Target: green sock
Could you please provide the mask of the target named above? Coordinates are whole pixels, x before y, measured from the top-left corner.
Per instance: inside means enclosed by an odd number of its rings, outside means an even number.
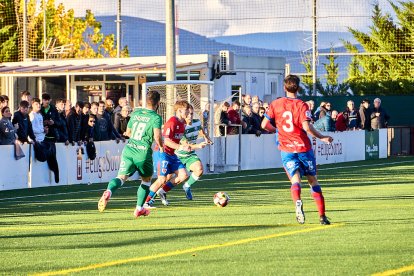
[[[113,194],[117,189],[121,187],[123,183],[122,184],[122,180],[118,178],[115,178],[113,179],[108,183],[107,190],[110,190],[112,193]]]
[[[150,191],[149,189],[151,184],[151,182],[145,182],[143,180],[137,191],[137,207],[142,207],[145,202],[146,199]]]
[[[198,181],[199,177],[194,175],[194,173],[192,173],[186,182],[186,184],[187,184],[191,187],[194,183]]]

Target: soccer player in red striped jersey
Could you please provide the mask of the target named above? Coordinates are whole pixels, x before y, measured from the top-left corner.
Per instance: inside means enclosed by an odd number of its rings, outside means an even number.
[[[296,97],[300,87],[299,88],[300,79],[294,75],[288,75],[284,80],[284,89],[286,93],[286,97],[280,98],[272,102],[262,122],[262,128],[275,132],[277,127],[278,133],[278,142],[284,168],[291,182],[291,195],[296,207],[296,219],[301,224],[305,223],[305,218],[301,196],[301,179],[304,174],[306,176],[310,185],[312,194],[318,209],[320,223],[324,225],[329,225],[330,223],[325,214],[325,203],[321,188],[317,179],[316,168],[316,161],[308,134],[321,140],[326,143],[331,143],[334,139],[329,136],[325,136],[315,130],[311,123],[311,113],[307,104]],[[271,119],[275,121],[276,128],[270,124]]]
[[[185,118],[188,116],[190,105],[187,101],[177,101],[174,106],[175,116],[172,117],[165,123],[163,131],[164,143],[164,147],[160,151],[158,158],[157,171],[158,179],[150,186],[150,192],[147,198],[146,203],[150,206],[154,199],[156,194],[160,197],[164,205],[168,205],[168,201],[166,199],[166,193],[180,183],[186,180],[188,177],[185,167],[174,152],[178,149],[188,152],[192,149],[188,144],[181,145],[180,141],[184,134],[185,130]],[[168,180],[170,174],[175,174],[174,178]]]

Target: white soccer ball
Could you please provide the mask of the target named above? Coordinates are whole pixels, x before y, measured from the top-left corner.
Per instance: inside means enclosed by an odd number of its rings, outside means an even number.
[[[228,195],[224,192],[219,192],[215,194],[213,198],[214,202],[215,205],[219,207],[225,207],[228,203],[230,199]]]

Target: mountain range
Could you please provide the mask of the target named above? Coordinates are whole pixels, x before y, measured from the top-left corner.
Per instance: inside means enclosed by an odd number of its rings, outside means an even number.
[[[183,29],[179,29],[179,54],[217,54],[221,50],[232,50],[236,55],[267,56],[286,57],[287,63],[291,63],[291,71],[299,73],[305,72],[303,65],[301,64],[303,53],[303,49],[311,50],[311,33],[299,31],[291,32],[255,33],[243,35],[231,36],[223,36],[210,38]],[[165,23],[134,17],[123,16],[121,25],[122,35],[121,39],[122,47],[128,46],[130,56],[156,56],[165,55]],[[318,43],[320,52],[328,52],[331,46],[335,47],[337,52],[341,51],[344,52],[342,45],[341,39],[354,42],[351,34],[343,32],[318,32]],[[96,19],[102,23],[102,32],[105,34],[116,34],[116,16],[97,16]],[[349,57],[338,59],[338,63],[345,62],[339,65],[344,69],[349,61]],[[323,65],[319,64],[318,72],[324,72]],[[321,62],[325,62],[324,57]]]

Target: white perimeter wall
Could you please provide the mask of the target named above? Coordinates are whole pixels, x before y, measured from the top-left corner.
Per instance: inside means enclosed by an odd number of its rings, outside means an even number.
[[[241,135],[241,152],[240,163],[238,163],[239,158],[239,135],[234,135],[223,137],[216,137],[214,146],[216,164],[224,164],[224,171],[237,171],[240,164],[240,170],[249,170],[273,168],[281,168],[282,164],[280,156],[280,152],[277,148],[275,134],[266,134],[259,137],[252,135]],[[365,131],[350,131],[346,132],[325,132],[334,138],[333,143],[329,145],[324,143],[317,139],[311,139],[316,158],[317,164],[327,164],[365,160],[366,143],[365,140]],[[387,129],[381,129],[379,132],[379,158],[387,158]],[[207,149],[203,149],[203,152],[199,154],[204,164],[208,164],[208,158]]]
[[[105,183],[116,177],[120,162],[120,157],[125,144],[121,142],[117,144],[113,141],[96,142],[97,156],[95,160],[88,159],[86,154],[78,155],[78,146],[66,146],[62,144],[56,144],[58,162],[60,173],[60,183],[55,183],[53,174],[49,169],[47,163],[35,160],[32,149],[26,144],[21,147],[26,156],[19,160],[14,160],[14,146],[0,146],[1,157],[0,166],[0,190],[7,190],[51,186],[96,183]],[[215,138],[214,151],[216,170],[222,171],[250,170],[282,167],[279,151],[276,146],[275,135],[269,134],[258,137],[251,135],[241,135],[241,152],[239,148],[239,135]],[[344,132],[328,133],[335,139],[331,145],[322,144],[319,140],[313,140],[313,146],[318,164],[326,164],[365,160],[365,131]],[[387,158],[387,130],[382,128],[379,132],[379,158]],[[199,151],[199,156],[205,166],[205,172],[209,171],[210,148],[206,148]],[[139,179],[136,173],[130,180]],[[240,151],[241,155],[239,164],[239,155]],[[29,171],[30,161],[31,166]]]

